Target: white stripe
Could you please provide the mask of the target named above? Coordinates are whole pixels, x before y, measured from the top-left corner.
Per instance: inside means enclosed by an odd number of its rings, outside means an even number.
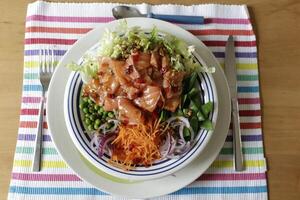
[[[222,180],[220,181],[216,180],[210,181],[212,180],[205,180],[201,181],[196,181],[189,185],[188,188],[199,187],[211,187],[212,185],[215,187],[228,187],[230,183],[230,187],[237,187],[242,186],[246,187],[256,186],[264,186],[266,185],[266,181],[264,180],[247,180],[249,181],[241,180],[233,180],[235,181],[229,180]]]
[[[243,146],[244,147],[248,148],[249,147],[260,147],[262,146],[262,142],[260,141],[252,141],[248,142],[242,142]],[[225,142],[223,147],[228,148],[232,148],[233,146],[232,142],[228,141]]]

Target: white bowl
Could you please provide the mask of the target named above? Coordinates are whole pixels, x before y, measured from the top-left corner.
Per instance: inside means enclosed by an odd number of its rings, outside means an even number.
[[[140,166],[128,171],[125,171],[110,164],[107,162],[110,158],[107,154],[100,158],[99,158],[96,150],[91,147],[90,143],[92,136],[86,129],[82,120],[82,115],[79,106],[79,101],[81,90],[83,84],[81,76],[79,72],[72,72],[66,85],[64,101],[64,113],[67,126],[70,135],[79,152],[90,162],[98,168],[107,173],[113,176],[124,179],[135,181],[149,180],[163,177],[172,174],[186,166],[200,154],[210,139],[213,131],[211,131],[200,129],[195,138],[192,148],[179,158],[173,159],[167,159],[159,160],[149,167]],[[201,73],[198,78],[202,92],[201,97],[199,94],[199,101],[205,103],[210,101],[213,102],[213,109],[210,115],[210,119],[214,125],[216,123],[218,112],[218,101],[216,89],[213,77],[209,74],[205,73]],[[96,46],[101,45],[102,44],[96,44],[90,48],[90,51],[94,51]],[[199,56],[196,52],[195,56],[198,60]]]

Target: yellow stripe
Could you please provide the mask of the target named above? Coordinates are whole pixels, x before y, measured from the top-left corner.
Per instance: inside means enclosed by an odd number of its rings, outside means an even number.
[[[258,67],[257,63],[236,63],[237,69],[240,70],[253,70],[258,69]],[[224,63],[220,63],[220,64],[222,67],[223,69],[224,67]]]
[[[253,70],[258,69],[258,65],[255,63],[238,63],[236,64],[238,69],[241,70]],[[39,66],[39,62],[35,61],[28,61],[24,62],[25,69],[26,68],[37,68]],[[224,63],[220,63],[223,68],[224,68]],[[54,66],[56,66],[58,62],[54,62]]]
[[[221,161],[217,160],[219,161],[214,161],[212,165],[211,166],[211,167],[218,168],[230,168],[234,166],[233,161]],[[266,165],[265,161],[263,160],[249,160],[245,161],[245,166],[248,167],[265,167]]]
[[[39,62],[37,61],[25,61],[24,63],[24,67],[27,68],[38,68],[39,64]],[[56,60],[54,63],[54,65],[55,67],[58,63]]]
[[[67,166],[64,161],[42,161],[42,168],[67,168]],[[14,166],[19,167],[31,167],[32,165],[32,161],[30,160],[15,160],[14,162]]]

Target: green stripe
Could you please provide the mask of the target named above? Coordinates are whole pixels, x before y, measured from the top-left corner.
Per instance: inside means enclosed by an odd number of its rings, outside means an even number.
[[[37,79],[38,77],[38,73],[25,73],[24,75],[24,79]]]
[[[32,147],[17,147],[16,149],[16,153],[23,154],[33,154],[34,150],[34,148]],[[57,155],[57,152],[55,148],[54,148],[48,147],[50,148],[43,148],[43,154],[46,155]]]
[[[263,148],[261,147],[247,147],[249,148],[244,148],[242,149],[244,154],[262,154],[263,152]],[[221,154],[225,155],[232,154],[233,154],[233,149],[231,148],[223,148],[220,153]]]
[[[254,81],[258,80],[258,75],[238,75],[237,78],[239,81]]]

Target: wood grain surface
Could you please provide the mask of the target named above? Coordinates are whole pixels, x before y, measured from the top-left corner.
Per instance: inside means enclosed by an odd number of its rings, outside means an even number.
[[[271,200],[295,200],[300,199],[300,47],[300,0],[254,0],[250,1],[244,0],[203,0],[143,0],[119,0],[109,2],[138,3],[144,2],[153,4],[172,3],[191,5],[191,4],[212,3],[239,4],[247,4],[249,8],[257,37],[262,105],[265,152],[268,164],[268,178],[269,196]],[[34,1],[20,0],[16,1],[10,0],[0,0],[0,7],[0,105],[0,199],[6,199],[12,166],[17,134],[17,129],[19,121],[23,66],[23,45],[25,20],[27,4]],[[72,0],[69,2],[77,2],[76,0]],[[95,0],[86,2],[97,2]]]

